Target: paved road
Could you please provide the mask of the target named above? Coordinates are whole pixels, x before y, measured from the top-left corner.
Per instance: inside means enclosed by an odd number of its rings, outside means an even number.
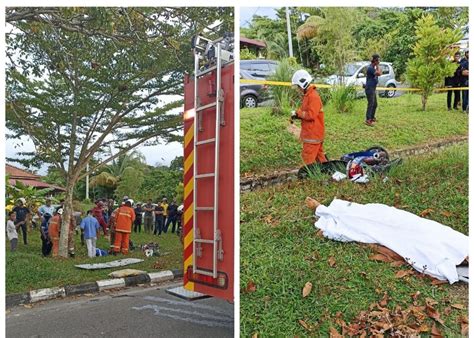
[[[143,337],[233,337],[234,309],[233,305],[225,301],[213,298],[202,299],[190,302],[165,293],[165,289],[176,286],[181,284],[170,284],[157,287],[138,287],[106,294],[102,293],[91,297],[84,296],[51,301],[35,305],[30,309],[21,306],[11,309],[6,316],[6,337]]]

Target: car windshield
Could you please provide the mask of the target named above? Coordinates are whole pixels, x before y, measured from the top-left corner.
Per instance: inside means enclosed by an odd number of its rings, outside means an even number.
[[[355,74],[360,67],[360,65],[356,64],[346,64],[344,68],[344,72],[343,75],[346,76],[351,76]]]

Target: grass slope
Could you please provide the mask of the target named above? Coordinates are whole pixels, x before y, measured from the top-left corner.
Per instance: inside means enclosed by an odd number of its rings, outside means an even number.
[[[388,305],[391,309],[398,305],[404,308],[413,303],[411,295],[420,290],[419,300],[430,297],[439,302],[437,308],[446,322],[446,327],[437,326],[446,336],[460,336],[458,316],[467,314],[467,310],[453,310],[448,317],[442,311],[452,303],[462,302],[467,309],[467,287],[461,285],[447,286],[432,286],[429,280],[411,276],[403,280],[395,277],[395,273],[408,267],[394,268],[388,264],[368,260],[373,251],[357,243],[342,243],[320,238],[316,234],[310,210],[304,207],[304,198],[309,195],[328,205],[334,197],[349,199],[361,203],[376,202],[394,205],[416,214],[427,208],[435,209],[427,217],[468,234],[468,154],[467,145],[451,147],[440,153],[410,159],[390,173],[388,183],[378,179],[366,185],[357,185],[350,182],[330,182],[328,178],[312,179],[241,195],[241,290],[247,290],[249,281],[256,284],[256,292],[241,292],[241,335],[247,337],[257,333],[259,337],[276,336],[329,336],[330,327],[339,328],[336,322],[336,315],[340,310],[345,321],[350,321],[362,311],[368,310],[370,304],[379,301],[386,290],[391,300]],[[313,291],[306,299],[301,296],[302,289],[307,281],[313,282]],[[298,323],[302,320],[318,328],[310,334]],[[328,262],[330,257],[334,257],[336,264],[331,268]],[[430,328],[434,322],[430,320],[426,322]]]
[[[157,263],[159,270],[168,269],[182,269],[182,246],[177,235],[169,233],[156,236],[142,233],[138,234],[132,233],[131,238],[136,246],[152,242],[159,243],[161,253],[168,253],[161,257],[145,257],[139,248],[125,256],[121,255],[104,257],[88,258],[86,245],[80,246],[80,235],[75,235],[76,258],[63,259],[43,258],[41,252],[41,243],[39,230],[32,230],[29,234],[29,246],[24,246],[20,232],[17,251],[13,253],[9,252],[10,245],[7,240],[6,245],[6,294],[24,292],[29,290],[43,288],[76,284],[111,278],[107,276],[110,272],[120,269],[86,270],[79,269],[73,266],[77,264],[106,262],[127,257],[134,257],[144,259],[144,262],[128,266],[132,268],[148,271],[158,271],[152,267]],[[98,240],[97,247],[108,250],[109,245],[102,235]]]
[[[468,117],[460,111],[447,111],[445,107],[445,100],[446,94],[435,94],[430,99],[425,112],[421,111],[420,95],[407,94],[391,99],[378,98],[379,106],[377,110],[377,125],[372,128],[364,125],[366,104],[366,99],[357,100],[355,106],[355,113],[349,114],[336,113],[330,103],[324,107],[326,128],[325,151],[331,159],[339,158],[344,153],[362,150],[373,145],[381,145],[389,151],[432,141],[460,135],[468,135]],[[241,109],[241,174],[260,174],[278,169],[298,167],[302,165],[300,144],[287,130],[289,116],[276,116],[271,114],[271,108],[267,107],[251,109]]]

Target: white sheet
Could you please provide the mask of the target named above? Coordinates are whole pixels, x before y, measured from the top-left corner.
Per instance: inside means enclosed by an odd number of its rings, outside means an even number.
[[[369,204],[363,205],[338,199],[334,199],[328,207],[322,205],[317,208],[315,214],[320,217],[314,225],[322,230],[325,237],[339,241],[353,241],[365,243],[375,243],[380,244],[396,252],[418,271],[423,272],[441,280],[448,280],[451,284],[459,280],[456,265],[460,264],[468,255],[468,240],[467,236],[437,222],[420,217],[411,213],[381,204]]]

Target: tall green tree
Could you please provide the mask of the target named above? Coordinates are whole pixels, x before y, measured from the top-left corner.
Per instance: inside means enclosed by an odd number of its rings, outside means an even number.
[[[144,175],[142,171],[132,167],[126,167],[123,172],[121,176],[120,180],[115,191],[115,195],[120,201],[123,196],[130,196],[130,198],[135,199],[139,196],[140,189],[144,181]]]
[[[354,40],[352,33],[353,28],[357,20],[356,10],[353,8],[330,7],[321,9],[321,15],[315,15],[308,17],[304,23],[297,29],[297,35],[299,40],[308,39],[314,46],[321,58],[323,63],[330,68],[334,69],[341,82],[345,65],[356,57],[356,52]]]
[[[426,105],[428,98],[432,93],[435,86],[440,83],[446,76],[450,76],[458,66],[450,61],[456,51],[452,46],[463,36],[458,29],[442,28],[437,25],[433,15],[428,14],[417,20],[416,36],[417,40],[413,48],[413,53],[414,57],[408,61],[407,74],[408,78],[412,85],[421,89],[422,111],[426,110]]]
[[[91,7],[17,8],[6,8],[7,33],[6,38],[7,65],[6,70],[6,125],[9,131],[7,137],[18,138],[22,135],[29,135],[36,147],[22,163],[28,165],[51,164],[59,170],[65,179],[66,196],[60,243],[60,255],[67,258],[68,222],[71,216],[73,193],[76,183],[85,176],[86,165],[94,158],[99,160],[89,169],[93,172],[141,144],[152,144],[159,142],[180,141],[181,117],[168,112],[182,105],[180,100],[171,102],[162,100],[170,95],[181,95],[184,71],[192,70],[191,37],[218,20],[224,20],[220,29],[227,31],[233,27],[231,8],[145,8],[95,8]],[[120,150],[109,157],[105,152],[110,145]],[[216,36],[221,34],[219,29],[214,29]]]

